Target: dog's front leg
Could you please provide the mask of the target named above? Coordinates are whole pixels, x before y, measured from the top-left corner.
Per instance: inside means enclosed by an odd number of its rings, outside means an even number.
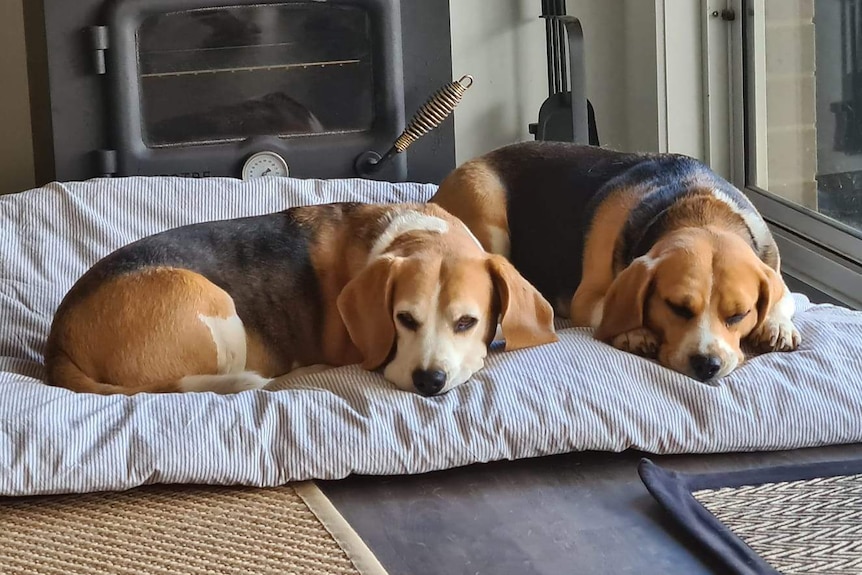
[[[657,337],[652,331],[644,327],[640,327],[635,329],[621,334],[615,337],[612,341],[613,347],[637,355],[648,358],[656,358],[658,354],[660,345]]]
[[[594,329],[598,327],[602,320],[604,308],[604,299],[607,289],[587,289],[579,287],[572,299],[570,309],[569,318],[574,326],[579,327],[590,327]]]
[[[801,335],[793,323],[792,318],[795,312],[795,303],[789,290],[785,288],[782,298],[767,312],[767,317],[759,327],[751,332],[748,337],[749,343],[762,352],[780,351],[792,351],[798,348],[801,341]]]

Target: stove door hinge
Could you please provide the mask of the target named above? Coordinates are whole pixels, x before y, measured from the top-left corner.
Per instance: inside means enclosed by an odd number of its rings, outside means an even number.
[[[112,177],[118,172],[117,161],[117,151],[112,149],[99,149],[94,151],[97,174],[101,177]]]
[[[109,38],[107,26],[90,26],[87,31],[93,56],[93,69],[97,74],[102,75],[106,74],[106,65],[105,52],[109,46]]]

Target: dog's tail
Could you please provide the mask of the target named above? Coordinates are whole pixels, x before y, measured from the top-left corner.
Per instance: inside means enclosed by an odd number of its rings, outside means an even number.
[[[47,355],[47,382],[52,385],[63,387],[79,392],[108,395],[113,394],[131,395],[144,392],[151,393],[180,392],[202,392],[209,391],[221,394],[228,394],[253,389],[261,389],[271,381],[253,372],[244,372],[228,374],[196,375],[183,377],[178,381],[125,386],[99,382],[80,369],[65,352],[58,351]]]

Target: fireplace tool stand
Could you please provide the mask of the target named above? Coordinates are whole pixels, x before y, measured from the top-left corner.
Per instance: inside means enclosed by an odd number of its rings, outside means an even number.
[[[529,132],[534,135],[536,140],[564,141],[586,144],[599,145],[595,116],[591,103],[586,99],[586,77],[583,30],[580,21],[575,17],[566,15],[565,0],[542,0],[542,12],[540,17],[545,20],[549,95],[539,110],[538,122],[529,124]]]

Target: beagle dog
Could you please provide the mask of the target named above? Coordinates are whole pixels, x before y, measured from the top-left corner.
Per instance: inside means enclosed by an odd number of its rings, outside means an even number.
[[[432,201],[463,220],[488,251],[506,256],[524,276],[575,325],[594,328],[595,337],[623,350],[658,359],[661,364],[704,382],[727,375],[744,360],[742,342],[764,351],[796,350],[801,336],[793,324],[794,301],[780,274],[779,252],[769,229],[750,201],[736,188],[695,159],[681,155],[622,153],[597,147],[558,142],[526,142],[503,147],[461,165],[443,181]]]
[[[360,364],[370,371],[385,365],[384,376],[398,387],[429,396],[449,391],[481,368],[499,322],[507,351],[556,341],[552,306],[502,257],[486,253],[464,224],[437,206],[425,204],[372,204],[343,203],[293,208],[273,214],[185,226],[150,236],[117,250],[94,265],[69,291],[55,315],[46,349],[47,382],[81,392],[133,394],[139,392],[207,391],[226,393],[264,387],[270,379],[306,366]]]

